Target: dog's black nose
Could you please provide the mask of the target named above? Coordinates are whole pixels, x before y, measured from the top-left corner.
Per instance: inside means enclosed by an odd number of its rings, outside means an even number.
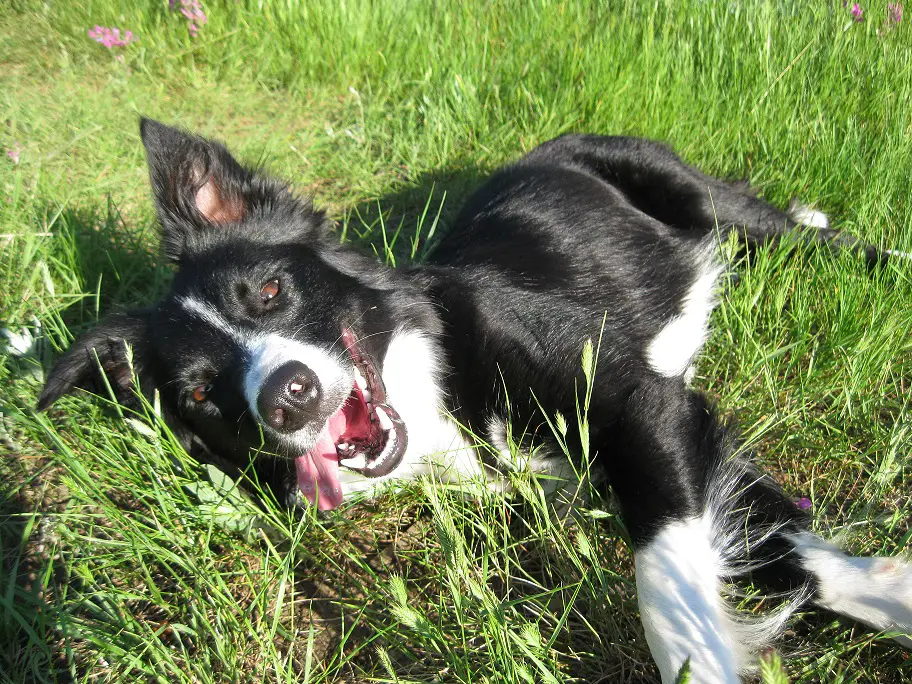
[[[291,361],[282,365],[271,373],[260,388],[257,400],[257,407],[261,417],[270,427],[283,432],[293,432],[301,428],[316,417],[321,395],[321,388],[316,374],[302,362]]]

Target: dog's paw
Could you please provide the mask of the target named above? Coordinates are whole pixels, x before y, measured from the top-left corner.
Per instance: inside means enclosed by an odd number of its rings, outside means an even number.
[[[789,217],[797,223],[812,228],[821,229],[825,229],[829,228],[830,224],[828,217],[823,213],[808,205],[803,204],[793,199],[789,206],[788,213]]]
[[[884,632],[895,633],[894,640],[907,648],[912,649],[912,565],[894,557],[871,557],[869,571],[872,587],[880,596],[871,598],[871,602],[880,602],[888,620],[883,626]]]
[[[835,546],[809,533],[794,536],[792,540],[805,568],[813,574],[817,582],[818,594],[816,601],[820,606],[859,621],[888,634],[905,647],[912,648],[912,565],[897,557],[871,557],[849,556]]]

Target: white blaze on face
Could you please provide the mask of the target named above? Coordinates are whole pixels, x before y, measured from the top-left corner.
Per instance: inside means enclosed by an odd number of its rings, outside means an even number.
[[[316,374],[325,401],[330,401],[345,392],[338,402],[339,406],[352,389],[352,366],[345,367],[332,357],[321,347],[310,345],[274,334],[254,335],[246,344],[248,360],[244,381],[244,394],[251,411],[265,425],[257,407],[257,401],[261,387],[272,372],[289,362],[296,361],[302,363]]]
[[[201,324],[211,326],[230,338],[236,345],[245,350],[247,359],[242,388],[249,410],[266,429],[270,429],[259,414],[257,401],[261,387],[272,372],[288,362],[297,361],[303,363],[316,374],[323,396],[322,401],[328,402],[335,411],[342,405],[352,388],[353,378],[352,365],[332,356],[324,347],[305,343],[276,334],[261,334],[244,330],[233,324],[210,302],[194,297],[182,297],[178,301],[182,308]],[[307,425],[296,433],[281,436],[283,440],[293,442],[303,448],[312,446],[323,426]],[[340,347],[340,356],[345,353]]]
[[[327,412],[343,421],[345,417],[335,413],[344,405],[355,384],[369,393],[368,385],[340,343],[336,356],[324,346],[309,344],[276,334],[258,334],[234,326],[212,303],[186,296],[179,301],[184,310],[201,324],[212,326],[229,337],[246,352],[247,359],[241,388],[252,416],[289,448],[300,452],[296,462],[300,476],[309,487],[314,482],[341,479],[340,485],[344,493],[373,489],[389,479],[412,479],[434,471],[441,480],[458,480],[482,475],[475,449],[467,444],[457,427],[444,413],[444,392],[440,384],[441,360],[438,346],[430,337],[417,331],[400,329],[394,332],[381,366],[377,368],[386,389],[386,401],[399,415],[407,432],[408,446],[400,465],[387,475],[371,478],[345,468],[336,473],[301,472],[307,463],[299,457],[313,451],[330,451],[325,428],[332,432],[332,419],[325,424],[306,426],[292,434],[278,434],[266,425],[259,413],[257,404],[260,390],[272,372],[289,362],[298,361],[311,369],[318,378]],[[381,410],[377,415],[381,427],[388,430],[392,427],[392,419]],[[362,467],[367,464],[353,460],[349,465]],[[324,466],[323,461],[315,461],[316,466]]]
[[[179,297],[178,301],[185,311],[198,320],[236,339],[245,338],[245,335],[228,321],[217,308],[210,303],[193,297]]]

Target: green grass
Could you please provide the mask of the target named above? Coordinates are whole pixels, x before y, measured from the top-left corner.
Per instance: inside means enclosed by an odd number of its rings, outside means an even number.
[[[865,22],[853,23],[841,3],[760,2],[724,3],[417,2],[206,2],[209,20],[195,40],[165,2],[13,3],[0,5],[0,149],[21,148],[19,165],[0,157],[0,325],[16,329],[42,322],[42,343],[31,360],[0,354],[0,554],[0,677],[10,681],[619,682],[657,682],[638,620],[630,560],[611,502],[595,497],[575,524],[554,515],[526,477],[516,499],[471,498],[426,483],[324,516],[293,517],[273,507],[258,512],[181,453],[153,415],[123,416],[103,401],[70,397],[49,415],[34,414],[37,369],[107,311],[152,299],[166,284],[170,273],[155,253],[155,223],[136,121],[140,113],[223,138],[239,156],[289,180],[337,218],[346,238],[371,244],[380,256],[398,230],[397,260],[409,258],[415,238],[445,227],[465,192],[487,171],[563,131],[646,135],[668,141],[687,160],[719,175],[747,178],[770,200],[783,205],[793,195],[815,202],[848,231],[877,244],[912,251],[912,109],[912,26],[886,29],[886,1],[865,6]],[[868,273],[857,258],[802,248],[792,257],[779,248],[740,265],[719,309],[697,381],[738,417],[762,461],[795,495],[812,497],[817,527],[859,553],[900,554],[911,545],[912,266],[906,262]],[[792,682],[912,682],[912,661],[890,641],[830,616],[810,612],[795,619],[781,647]],[[131,29],[140,40],[114,55],[85,36],[95,23]]]

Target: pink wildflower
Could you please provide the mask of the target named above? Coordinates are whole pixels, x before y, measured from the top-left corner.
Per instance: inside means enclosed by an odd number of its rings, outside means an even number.
[[[6,151],[7,157],[11,160],[14,165],[18,165],[20,160],[20,154],[21,150],[19,142],[15,141],[11,149]]]
[[[130,30],[126,30],[122,36],[119,28],[110,28],[97,25],[88,31],[88,36],[108,49],[124,47],[137,39]]]
[[[203,9],[200,0],[169,0],[169,9],[174,10],[179,1],[180,7],[180,13],[184,16],[188,23],[188,27],[191,37],[197,37],[200,27],[208,23],[208,18]]]
[[[863,10],[859,3],[853,3],[850,9],[850,12],[856,22],[860,22],[863,21]]]
[[[888,4],[888,23],[898,24],[902,21],[903,13],[903,7],[901,3],[898,2],[894,3],[892,2]]]
[[[795,503],[796,507],[802,510],[809,510],[812,506],[812,501],[807,497],[800,497]]]

